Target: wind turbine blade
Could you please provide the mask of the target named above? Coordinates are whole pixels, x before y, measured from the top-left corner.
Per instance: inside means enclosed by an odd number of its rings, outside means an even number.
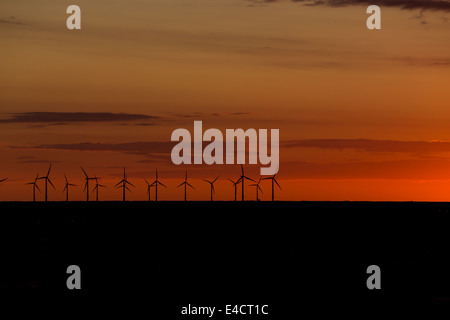
[[[69,186],[76,186],[78,185],[74,184],[68,183]]]
[[[91,193],[95,192],[96,189],[98,189],[98,186],[96,185],[91,192]]]
[[[126,180],[124,181],[126,185],[127,184],[128,184],[132,186],[132,187],[136,187],[134,185]]]
[[[215,189],[213,184],[211,184],[212,188],[213,194],[215,194]]]
[[[117,186],[123,183],[125,180],[124,179],[122,180],[115,185],[116,186]]]
[[[56,189],[53,184],[49,178],[47,178],[48,181],[53,188]]]
[[[133,192],[128,188],[125,184],[125,188],[130,192]]]
[[[150,185],[146,179],[144,179],[144,180],[149,187]]]
[[[193,189],[195,189],[192,185],[187,182],[186,182],[188,186],[189,186]]]
[[[81,167],[80,167],[84,174],[85,174],[86,178],[88,178],[88,176],[85,170]]]
[[[39,176],[39,171],[36,176],[35,181],[37,180]]]
[[[259,185],[257,185],[257,187],[261,192],[262,194],[263,192],[263,191]]]
[[[256,181],[248,177],[244,176],[242,177],[249,180],[250,180],[256,183]]]
[[[0,183],[5,181],[6,179],[7,181],[7,178],[3,178],[5,179],[0,180]]]
[[[218,175],[213,181],[213,183],[216,182],[219,177]]]
[[[68,180],[65,174],[64,175],[66,183],[68,183]]]
[[[269,180],[273,178],[271,177],[264,177],[266,178],[262,178],[262,180]]]
[[[84,186],[83,193],[86,189],[88,184],[88,180],[86,180],[86,182]]]
[[[185,182],[181,183],[181,184],[177,186],[177,188],[185,184],[187,182]]]
[[[40,193],[41,191],[37,184],[35,184],[35,186]]]
[[[106,188],[106,186],[100,184],[97,186]]]
[[[281,190],[282,189],[281,186],[280,186],[275,178],[273,178],[273,179],[276,184],[280,189]]]
[[[34,182],[30,182],[28,183],[24,184],[26,185],[33,185],[36,183]]]
[[[241,163],[241,168],[242,176],[244,176],[244,171],[243,166]]]
[[[211,182],[205,179],[201,179],[204,181],[208,183],[212,183]]]
[[[235,182],[229,178],[227,178],[228,180],[234,184],[235,184]]]
[[[166,186],[162,183],[158,181],[156,181],[156,182],[166,188],[168,187]]]
[[[48,177],[50,173],[52,165],[51,163],[50,165],[46,176]]]
[[[66,184],[63,190],[63,192],[66,191],[66,190],[68,187]]]

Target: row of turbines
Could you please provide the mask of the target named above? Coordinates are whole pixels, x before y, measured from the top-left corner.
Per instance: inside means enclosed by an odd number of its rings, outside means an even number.
[[[241,164],[241,176],[235,181],[229,178],[226,178],[234,185],[234,201],[237,201],[237,195],[238,185],[241,184],[242,197],[241,200],[244,201],[244,194],[245,180],[255,182],[253,184],[248,185],[256,188],[256,201],[259,201],[259,192],[263,193],[262,189],[260,186],[261,180],[271,180],[272,190],[272,201],[274,201],[275,189],[275,184],[281,191],[281,187],[276,179],[276,174],[268,177],[260,177],[258,181],[253,180],[245,175],[243,166]],[[36,190],[41,191],[38,185],[39,180],[44,180],[44,198],[46,203],[48,199],[48,189],[49,185],[56,190],[56,189],[49,177],[52,169],[51,163],[46,175],[42,176],[38,173],[33,181],[25,184],[28,185],[32,185],[33,195],[33,202],[36,202]],[[93,176],[89,176],[85,170],[81,166],[81,169],[85,176],[85,182],[83,192],[86,191],[86,201],[89,201],[90,189],[90,182],[96,182],[91,192],[96,194],[96,201],[99,201],[99,192],[100,188],[106,188],[106,186],[99,183],[102,177]],[[123,169],[123,178],[114,187],[122,190],[122,200],[126,202],[126,191],[132,192],[131,191],[130,187],[135,187],[132,183],[128,181],[125,168]],[[155,188],[155,201],[158,201],[158,186],[166,188],[168,187],[158,180],[158,172],[156,168],[156,176],[154,181],[150,183],[145,179],[144,180],[147,185],[147,191],[148,201],[151,201],[151,187]],[[188,181],[188,175],[186,170],[184,181],[177,186],[177,188],[184,186],[184,201],[187,201],[187,188],[189,187],[195,189]],[[214,184],[218,181],[219,175],[213,180],[201,179],[210,185],[210,200],[213,201],[215,192]],[[63,191],[66,195],[66,201],[69,201],[69,188],[77,185],[69,182],[68,178],[64,174],[65,184]],[[0,180],[0,184],[8,179],[6,178]]]

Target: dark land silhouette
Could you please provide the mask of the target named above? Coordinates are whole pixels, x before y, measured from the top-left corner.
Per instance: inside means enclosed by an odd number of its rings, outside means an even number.
[[[187,202],[119,202],[0,202],[1,249],[2,257],[0,277],[0,290],[43,289],[30,291],[54,295],[70,304],[76,296],[77,305],[106,296],[120,302],[119,306],[126,306],[125,301],[133,301],[135,307],[154,308],[153,313],[159,312],[171,319],[178,317],[181,306],[189,304],[220,306],[226,304],[270,304],[271,320],[297,314],[300,310],[315,304],[346,303],[367,305],[370,309],[397,302],[436,301],[450,299],[450,212],[450,203],[384,202]],[[67,267],[73,263],[81,268],[81,290],[77,292],[66,289]],[[381,269],[381,290],[367,290],[368,265],[378,265]]]

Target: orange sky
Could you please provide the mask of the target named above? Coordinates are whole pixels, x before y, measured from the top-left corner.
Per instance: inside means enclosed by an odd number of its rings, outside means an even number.
[[[333,7],[333,1],[310,7],[311,1],[189,0],[76,1],[69,3],[53,0],[31,2],[7,0],[0,3],[0,137],[0,178],[9,177],[8,181],[0,185],[0,200],[31,200],[31,187],[23,185],[53,164],[52,179],[57,189],[49,192],[49,200],[63,200],[64,173],[77,185],[72,192],[74,200],[83,200],[81,165],[91,174],[100,176],[107,189],[101,191],[101,200],[120,199],[120,191],[111,188],[120,178],[122,167],[127,166],[129,179],[137,186],[129,200],[145,199],[145,178],[153,179],[155,167],[159,168],[161,180],[170,187],[159,194],[162,200],[181,200],[184,192],[176,188],[188,168],[196,189],[188,197],[195,200],[209,199],[208,185],[199,179],[220,175],[216,199],[227,200],[233,198],[233,188],[226,178],[240,175],[238,166],[176,167],[170,160],[170,135],[175,128],[193,129],[193,120],[202,120],[205,128],[279,128],[281,141],[279,181],[283,188],[275,197],[281,200],[450,200],[450,116],[448,87],[450,79],[449,1],[437,1],[440,7],[429,7],[430,1],[421,1],[419,6],[410,10],[380,2],[382,11],[382,30],[370,31],[366,28],[366,6],[355,5],[349,0],[341,7]],[[71,4],[80,5],[82,13],[82,31],[69,31],[66,27],[66,7]],[[260,165],[245,167],[256,180]],[[270,200],[270,185],[266,180],[262,199]],[[254,188],[246,188],[247,199],[254,199]]]

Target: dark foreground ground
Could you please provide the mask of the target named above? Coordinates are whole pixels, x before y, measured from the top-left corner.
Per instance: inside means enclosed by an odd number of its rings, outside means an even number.
[[[392,304],[439,303],[450,299],[450,203],[298,202],[213,202],[134,202],[50,203],[0,203],[0,238],[1,242],[0,291],[11,296],[39,297],[49,303],[68,304],[80,309],[88,305],[116,310],[138,311],[157,319],[205,319],[209,316],[191,317],[181,316],[182,306],[213,306],[224,309],[226,304],[269,304],[270,315],[258,319],[283,319],[287,316],[300,318],[304,309],[313,308],[316,314],[327,311],[330,305],[353,309],[364,304],[369,310]],[[78,265],[81,269],[81,290],[68,290],[66,285],[68,265]],[[367,290],[368,265],[378,265],[381,269],[381,290]],[[215,314],[214,319],[231,317]],[[108,305],[99,304],[107,298]],[[247,315],[238,318],[253,318]]]

